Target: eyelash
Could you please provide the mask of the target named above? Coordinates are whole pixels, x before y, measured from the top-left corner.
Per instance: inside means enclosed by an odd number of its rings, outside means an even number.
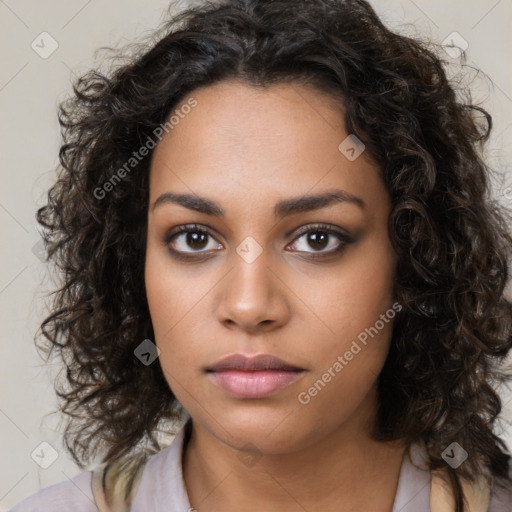
[[[334,236],[340,241],[340,245],[336,249],[324,252],[312,251],[314,252],[307,252],[309,259],[323,259],[334,255],[343,251],[347,245],[353,242],[352,238],[341,232],[333,229],[327,224],[315,224],[306,226],[300,229],[293,241],[292,244],[305,234],[313,232],[319,232]],[[166,235],[164,241],[169,250],[173,256],[179,259],[186,260],[197,259],[197,255],[205,254],[209,251],[192,251],[188,252],[178,251],[169,247],[170,242],[179,235],[192,232],[205,234],[214,239],[214,235],[208,228],[195,224],[182,225],[177,229]]]

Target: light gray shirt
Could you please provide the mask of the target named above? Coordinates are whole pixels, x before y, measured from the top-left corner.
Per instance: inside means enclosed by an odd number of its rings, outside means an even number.
[[[144,468],[141,480],[132,505],[132,512],[189,512],[192,508],[189,502],[183,478],[182,467],[182,453],[185,430],[183,426],[171,444],[151,457]],[[72,479],[44,488],[15,505],[9,512],[98,512],[93,496],[91,486],[91,471],[83,471]],[[416,444],[411,447],[410,453],[404,456],[400,472],[398,485],[392,512],[430,512],[430,473],[426,465],[427,457],[426,452],[422,445]],[[505,490],[497,488],[492,491],[488,512],[512,512],[512,489]]]

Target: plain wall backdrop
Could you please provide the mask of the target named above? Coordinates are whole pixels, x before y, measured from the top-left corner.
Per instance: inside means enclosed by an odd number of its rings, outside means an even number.
[[[39,489],[74,476],[79,470],[62,447],[62,423],[54,412],[57,402],[51,379],[59,368],[48,368],[35,350],[33,338],[45,313],[43,296],[54,287],[38,251],[40,238],[34,212],[44,204],[47,190],[54,179],[60,143],[60,132],[57,120],[57,104],[70,94],[73,75],[80,75],[102,61],[95,61],[94,51],[102,46],[121,46],[144,35],[161,22],[170,2],[161,0],[70,0],[66,1],[0,0],[0,28],[2,63],[0,74],[1,142],[0,150],[2,181],[0,197],[0,218],[2,238],[2,264],[0,270],[1,357],[0,434],[0,512]],[[505,181],[495,181],[495,194],[505,203],[512,204],[512,74],[510,65],[512,52],[512,3],[507,0],[372,0],[372,4],[388,25],[404,33],[439,43],[452,40],[458,46],[466,46],[467,63],[483,72],[472,82],[473,98],[483,104],[493,116],[494,128],[487,154],[491,167],[504,173]],[[512,443],[512,393],[504,390],[505,410],[499,432],[511,447]],[[456,66],[458,61],[456,51],[444,56]]]

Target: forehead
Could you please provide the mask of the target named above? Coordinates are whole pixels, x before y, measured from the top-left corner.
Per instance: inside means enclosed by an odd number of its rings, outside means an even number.
[[[150,175],[150,205],[161,193],[170,192],[214,196],[224,199],[226,214],[235,213],[235,206],[257,202],[263,205],[271,197],[280,198],[337,188],[341,188],[354,195],[364,195],[370,202],[383,201],[386,193],[380,178],[379,169],[364,152],[356,159],[350,162],[338,147],[348,136],[343,123],[343,106],[333,98],[311,86],[294,83],[282,83],[259,89],[239,81],[227,81],[193,91],[181,102],[182,106],[192,98],[197,102],[195,107],[187,111],[157,145],[152,158]]]

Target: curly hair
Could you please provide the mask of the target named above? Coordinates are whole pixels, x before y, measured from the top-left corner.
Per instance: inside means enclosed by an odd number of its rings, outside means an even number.
[[[63,441],[80,468],[94,455],[102,452],[104,461],[120,459],[145,441],[159,448],[155,434],[162,422],[178,418],[178,405],[158,362],[144,367],[133,353],[143,339],[155,339],[145,292],[144,273],[151,151],[106,194],[98,192],[169,117],[175,107],[196,89],[233,77],[259,88],[282,82],[310,84],[342,101],[345,128],[364,142],[367,151],[379,165],[392,202],[388,233],[398,258],[395,273],[396,298],[403,307],[394,324],[390,350],[378,380],[379,404],[373,435],[380,440],[425,441],[432,469],[446,467],[441,451],[456,441],[471,455],[457,470],[448,468],[459,511],[464,510],[460,479],[482,475],[509,480],[507,447],[493,429],[503,406],[495,387],[511,378],[502,364],[512,345],[512,304],[506,297],[512,242],[508,229],[508,212],[490,197],[490,171],[480,153],[493,125],[489,114],[458,91],[448,80],[440,56],[427,44],[388,30],[364,0],[309,0],[303,1],[223,0],[186,8],[163,23],[156,39],[107,73],[91,69],[73,84],[74,95],[59,106],[62,141],[58,179],[48,193],[48,203],[37,211],[48,253],[62,275],[62,286],[55,293],[51,314],[41,323],[42,336],[38,346],[49,358],[55,351],[66,367],[66,380],[56,390],[67,422]]]

